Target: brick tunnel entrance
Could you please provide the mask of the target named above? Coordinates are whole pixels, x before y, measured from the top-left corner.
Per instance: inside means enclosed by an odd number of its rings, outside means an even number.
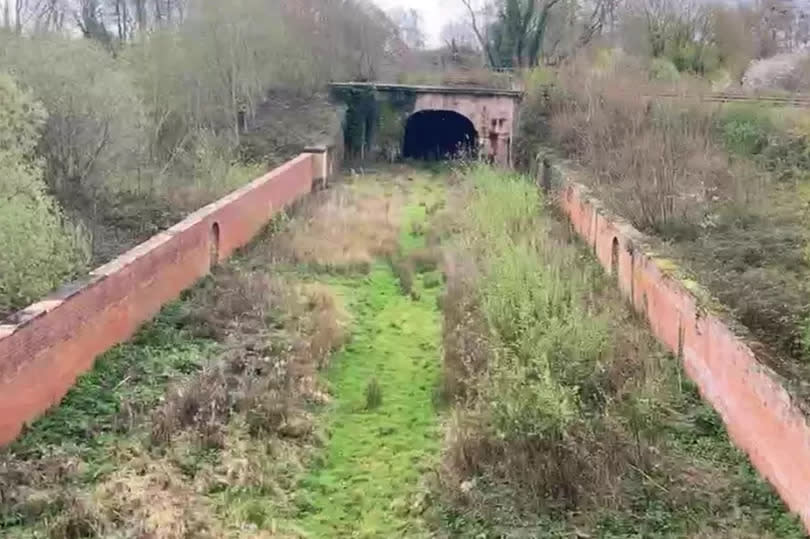
[[[465,156],[476,157],[478,145],[478,135],[472,122],[464,116],[456,112],[444,110],[428,110],[418,112],[410,116],[406,125],[402,153],[403,157],[424,160],[440,160]]]

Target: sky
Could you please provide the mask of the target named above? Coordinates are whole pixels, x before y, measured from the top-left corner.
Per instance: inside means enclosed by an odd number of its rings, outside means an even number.
[[[440,44],[440,33],[443,26],[449,21],[456,20],[465,13],[461,0],[372,0],[385,10],[398,7],[415,9],[421,13],[428,46],[436,46]]]

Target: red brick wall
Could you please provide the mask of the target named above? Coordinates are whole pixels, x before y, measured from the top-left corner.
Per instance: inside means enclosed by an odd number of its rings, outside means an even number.
[[[806,527],[810,530],[810,429],[807,419],[785,389],[778,375],[758,361],[754,353],[745,340],[735,335],[721,319],[701,308],[700,303],[684,284],[666,273],[668,262],[654,259],[639,248],[644,237],[629,225],[603,211],[596,200],[588,196],[586,187],[565,181],[559,202],[578,234],[591,246],[607,271],[615,274],[620,288],[639,312],[645,315],[654,334],[670,350],[683,361],[686,372],[697,384],[702,395],[720,414],[734,443],[747,454],[758,471],[770,481],[790,508],[800,515]],[[614,240],[618,241],[618,268],[613,267]]]
[[[24,423],[33,419],[61,400],[79,375],[91,368],[96,357],[113,346],[126,340],[164,305],[209,272],[212,256],[222,260],[251,240],[277,211],[311,191],[313,183],[313,162],[311,154],[303,154],[218,201],[196,212],[174,226],[91,273],[88,281],[73,290],[40,302],[19,313],[20,323],[0,326],[0,445],[7,443],[17,436]]]

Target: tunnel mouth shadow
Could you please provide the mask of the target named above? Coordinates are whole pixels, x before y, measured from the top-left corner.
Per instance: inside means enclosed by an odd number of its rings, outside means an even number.
[[[472,122],[466,117],[456,112],[444,110],[427,110],[415,113],[409,117],[405,129],[402,156],[407,159],[416,159],[426,161],[435,161],[462,158],[464,157],[477,158],[478,134]]]

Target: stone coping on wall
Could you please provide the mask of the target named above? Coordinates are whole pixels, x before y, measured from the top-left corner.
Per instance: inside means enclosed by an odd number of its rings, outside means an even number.
[[[729,316],[711,300],[711,296],[695,281],[683,278],[684,272],[671,260],[657,257],[652,248],[654,241],[636,229],[624,219],[609,212],[586,186],[574,180],[567,169],[552,158],[555,201],[567,216],[574,230],[592,250],[604,269],[616,278],[618,286],[633,308],[645,318],[657,339],[682,363],[687,374],[696,384],[702,396],[720,415],[734,444],[746,453],[757,471],[771,483],[790,509],[800,516],[806,528],[810,531],[810,424],[801,404],[789,393],[785,379],[757,358],[754,348],[759,348]]]
[[[96,357],[116,344],[126,340],[164,305],[208,273],[213,265],[226,258],[235,250],[245,245],[281,210],[312,191],[314,180],[326,182],[333,169],[325,165],[340,158],[329,155],[332,149],[327,147],[316,152],[302,154],[220,199],[194,212],[178,223],[91,272],[82,280],[69,284],[46,298],[18,312],[0,325],[0,445],[12,441],[24,425],[60,401],[79,375],[91,368]]]
[[[186,230],[201,220],[237,199],[252,191],[259,185],[290,168],[298,161],[310,154],[326,154],[328,148],[324,145],[305,149],[305,153],[272,170],[242,187],[215,201],[195,211],[168,229],[153,236],[110,261],[91,271],[84,277],[63,285],[59,289],[40,300],[12,314],[4,320],[0,320],[0,339],[11,335],[33,321],[51,311],[100,280],[119,271],[144,255],[164,244],[177,234]]]

